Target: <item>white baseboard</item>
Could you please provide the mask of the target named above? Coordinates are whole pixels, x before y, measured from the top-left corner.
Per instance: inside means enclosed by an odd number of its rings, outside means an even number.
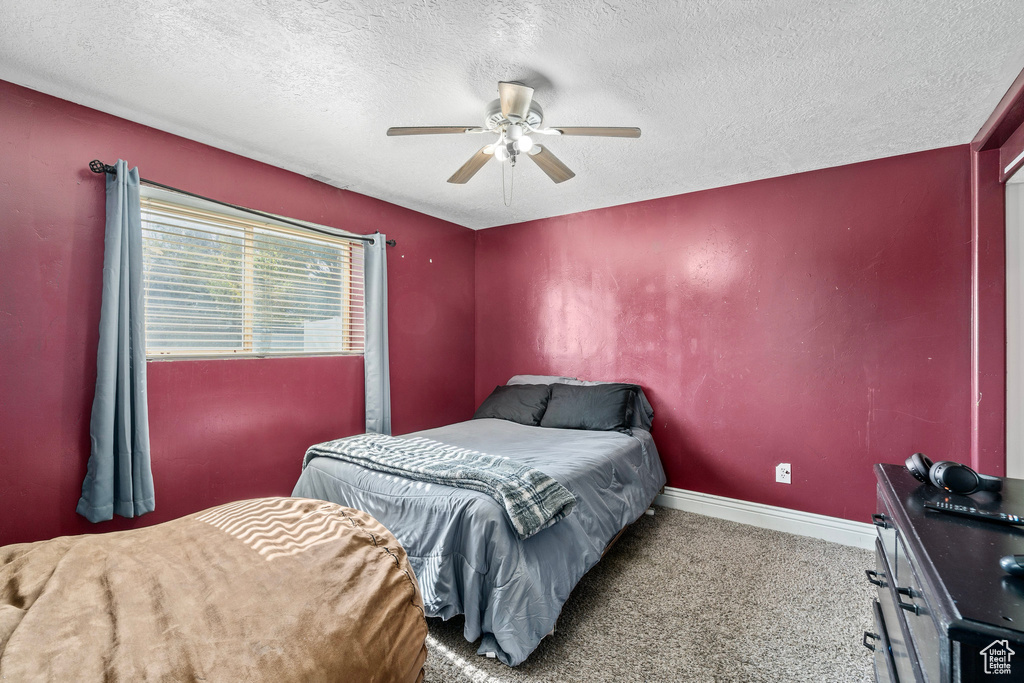
[[[846,545],[873,550],[876,536],[875,528],[872,524],[859,522],[817,514],[665,486],[664,492],[654,500],[657,505],[785,532],[822,539]]]

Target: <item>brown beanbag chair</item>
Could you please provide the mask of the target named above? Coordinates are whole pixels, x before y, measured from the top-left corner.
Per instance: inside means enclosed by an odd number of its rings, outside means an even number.
[[[294,498],[271,498],[232,503],[155,526],[122,532],[67,537],[0,548],[0,679],[43,681],[422,681],[427,630],[419,588],[402,547],[384,527],[366,513],[322,501]]]

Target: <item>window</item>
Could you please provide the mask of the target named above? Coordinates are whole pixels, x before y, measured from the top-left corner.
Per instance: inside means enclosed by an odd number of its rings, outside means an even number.
[[[279,224],[211,203],[144,186],[141,199],[147,354],[149,358],[358,354],[363,353],[364,320],[363,305],[363,242]]]

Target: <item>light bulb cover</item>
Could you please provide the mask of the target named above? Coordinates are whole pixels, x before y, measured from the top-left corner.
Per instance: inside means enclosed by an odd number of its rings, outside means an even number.
[[[493,153],[495,158],[502,162],[508,159],[510,155],[509,151],[505,145],[496,145]]]
[[[514,146],[517,152],[525,153],[530,151],[534,144],[532,140],[529,136],[524,135],[514,142]]]

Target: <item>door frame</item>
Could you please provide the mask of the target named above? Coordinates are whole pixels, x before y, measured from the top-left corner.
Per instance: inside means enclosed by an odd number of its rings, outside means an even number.
[[[1006,248],[1005,181],[1024,164],[1024,70],[1017,77],[971,143],[971,179],[970,183],[972,228],[971,299],[971,390],[970,394],[971,442],[970,462],[973,468],[1001,476],[1006,472]]]

